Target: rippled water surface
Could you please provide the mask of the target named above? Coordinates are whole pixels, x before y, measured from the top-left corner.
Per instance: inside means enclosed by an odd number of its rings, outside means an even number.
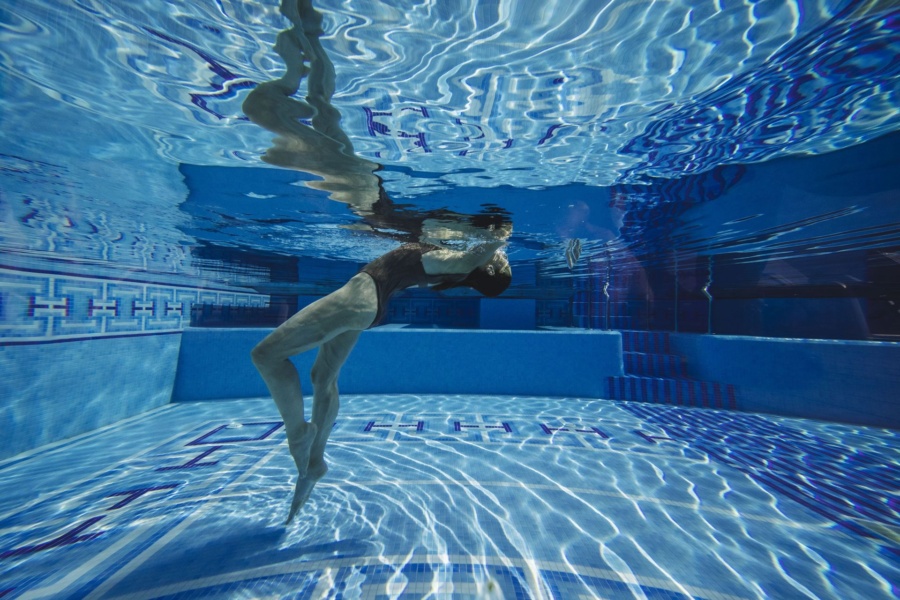
[[[360,155],[379,162],[410,164],[416,171],[434,173],[409,180],[397,172],[397,189],[445,187],[452,184],[542,186],[582,182],[594,185],[639,182],[646,176],[669,177],[704,171],[722,163],[751,162],[793,153],[821,153],[858,143],[896,129],[896,26],[889,4],[818,0],[801,2],[512,2],[315,2],[326,23],[324,42],[339,77],[334,99]],[[156,152],[177,163],[234,165],[256,161],[268,144],[266,133],[247,122],[239,106],[250,88],[281,75],[285,66],[270,49],[286,22],[272,0],[181,3],[84,1],[67,3],[14,2],[4,12],[4,68],[9,78],[7,107],[34,87],[44,93],[31,101],[57,101],[81,108],[106,121],[110,130],[127,123],[153,142]],[[17,131],[46,129],[24,111],[10,110],[6,122]],[[60,132],[61,143],[80,144]]]
[[[477,212],[497,205],[512,214],[517,230],[509,249],[514,260],[551,259],[550,268],[565,267],[565,244],[571,237],[586,240],[584,256],[619,255],[677,247],[687,234],[688,248],[724,243],[765,250],[772,232],[814,229],[793,252],[809,253],[820,237],[813,226],[829,213],[842,231],[858,232],[838,238],[859,248],[896,245],[898,215],[884,212],[884,200],[859,191],[841,201],[848,215],[815,205],[793,219],[763,224],[754,216],[778,214],[778,203],[795,202],[808,191],[803,183],[779,182],[780,197],[773,200],[770,187],[752,188],[742,198],[735,229],[714,218],[712,237],[671,230],[688,207],[723,194],[735,181],[770,180],[765,170],[744,175],[744,165],[822,155],[857,146],[895,131],[898,125],[898,16],[894,2],[825,0],[737,2],[686,0],[659,2],[605,1],[338,2],[315,1],[322,25],[321,45],[335,71],[331,104],[358,160],[380,166],[385,189],[398,203],[415,201],[417,208]],[[112,260],[140,269],[189,273],[204,260],[193,248],[211,245],[366,262],[384,250],[375,239],[359,239],[360,220],[320,206],[323,196],[301,183],[316,176],[294,173],[195,170],[201,167],[267,167],[261,159],[272,146],[273,134],[249,120],[241,106],[254,89],[285,74],[285,60],[273,50],[277,34],[290,25],[275,1],[132,2],[19,0],[0,10],[5,207],[3,245],[13,252],[100,262]],[[175,165],[192,167],[186,204],[183,175],[172,172]],[[870,154],[886,161],[876,180],[897,162],[874,149]],[[835,174],[825,163],[802,172]],[[211,189],[218,195],[211,204],[203,194]],[[551,191],[553,196],[528,195],[536,190]],[[778,172],[798,170],[786,162]],[[305,82],[295,96],[306,96]]]

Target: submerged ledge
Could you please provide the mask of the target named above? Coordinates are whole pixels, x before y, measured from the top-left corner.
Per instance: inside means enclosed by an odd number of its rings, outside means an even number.
[[[620,332],[553,329],[525,331],[511,330],[414,329],[385,326],[364,332],[341,371],[339,382],[341,393],[354,394],[392,393],[574,396],[597,398],[606,396],[607,377],[623,374],[622,341]],[[265,385],[250,361],[249,351],[272,329],[211,329],[189,328],[184,331],[172,399],[176,401],[228,399],[269,395]],[[317,352],[311,351],[294,358],[305,394],[311,394],[309,373]]]
[[[417,328],[389,325],[364,332],[340,374],[339,387],[343,394],[453,394],[607,398],[687,406],[720,408],[900,429],[900,397],[895,393],[900,383],[900,344],[884,342],[792,339],[657,332],[627,332],[574,329],[521,330],[484,330]],[[241,329],[187,328],[182,337],[172,398],[173,402],[268,396],[267,390],[249,358],[250,349],[272,330],[263,328]],[[311,393],[309,373],[317,352],[312,351],[294,358],[306,397]]]

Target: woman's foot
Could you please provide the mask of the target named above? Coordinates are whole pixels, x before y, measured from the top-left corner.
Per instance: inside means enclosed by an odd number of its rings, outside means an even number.
[[[290,524],[298,512],[306,503],[315,485],[327,472],[327,465],[322,461],[318,461],[314,464],[309,466],[305,477],[299,477],[295,486],[295,490],[291,505],[290,511],[285,524]]]

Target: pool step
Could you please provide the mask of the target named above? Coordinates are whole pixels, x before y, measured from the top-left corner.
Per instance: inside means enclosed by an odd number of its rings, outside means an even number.
[[[720,382],[693,379],[685,373],[683,357],[672,353],[669,332],[622,330],[624,376],[608,376],[607,383],[609,398],[614,399],[700,407],[738,410],[737,390],[734,385]]]
[[[621,330],[624,352],[632,352],[662,354],[670,354],[670,337],[668,332],[637,331]]]
[[[698,381],[696,380],[627,375],[608,377],[609,398],[616,400],[627,400],[687,406],[726,409],[737,409],[737,398],[735,386],[718,382]]]
[[[609,317],[609,323],[608,328],[613,329],[626,330],[634,326],[634,320],[632,317],[624,316],[617,316],[613,315]]]
[[[626,351],[623,355],[625,372],[631,375],[670,378],[685,378],[682,357],[671,354],[658,354]]]

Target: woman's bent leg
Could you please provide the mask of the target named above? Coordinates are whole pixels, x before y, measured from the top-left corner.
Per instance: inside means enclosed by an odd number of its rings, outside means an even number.
[[[298,477],[290,512],[287,521],[289,523],[306,502],[314,486],[327,473],[327,466],[324,457],[324,450],[336,419],[339,408],[339,398],[337,380],[340,370],[358,339],[361,331],[348,331],[335,337],[320,347],[311,375],[314,392],[311,425],[315,427],[315,434],[309,450],[308,469],[305,476]]]
[[[330,345],[330,341],[339,338],[347,340],[342,334],[354,334],[343,355],[342,363],[361,331],[370,325],[377,311],[377,290],[369,275],[361,274],[356,276],[340,289],[308,306],[289,319],[258,344],[251,353],[253,362],[266,384],[284,421],[289,447],[301,480],[305,479],[310,463],[310,451],[318,437],[315,407],[313,411],[313,422],[306,421],[299,375],[289,357],[323,345],[337,349],[348,345],[346,341]],[[341,366],[331,357],[327,363],[335,367],[335,376]],[[332,349],[326,356],[337,356]],[[324,440],[320,445],[324,451]],[[324,437],[326,441],[329,430]]]

